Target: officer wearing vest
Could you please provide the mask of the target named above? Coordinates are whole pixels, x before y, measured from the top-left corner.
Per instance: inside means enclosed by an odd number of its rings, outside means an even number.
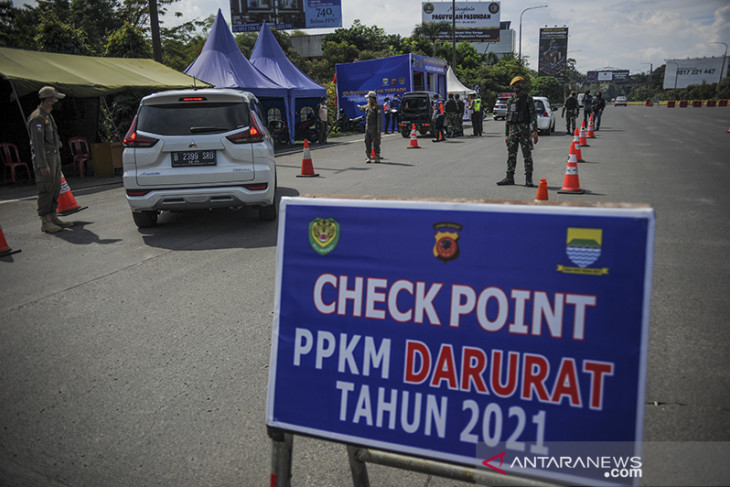
[[[471,112],[471,118],[474,136],[482,136],[483,124],[482,102],[480,97],[477,93],[468,95],[469,101],[468,107]]]
[[[537,115],[533,98],[527,94],[525,87],[525,79],[521,76],[517,76],[509,83],[515,93],[507,102],[507,109],[505,129],[505,140],[508,150],[507,173],[505,178],[496,184],[501,185],[513,185],[518,148],[521,147],[524,159],[526,182],[526,187],[533,187],[532,175],[533,171],[532,148],[538,142]]]
[[[37,212],[41,220],[41,231],[48,233],[55,233],[72,226],[73,223],[61,221],[57,215],[58,202],[61,186],[61,160],[59,150],[62,146],[55,121],[51,114],[54,104],[66,95],[59,92],[52,86],[45,86],[39,90],[40,105],[31,114],[27,120],[27,126],[30,136],[32,159],[38,195],[37,204]]]

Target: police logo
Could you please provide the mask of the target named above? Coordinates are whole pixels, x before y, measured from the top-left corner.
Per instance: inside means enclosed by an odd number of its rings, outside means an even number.
[[[491,14],[496,14],[498,13],[500,8],[500,4],[495,2],[494,2],[489,5],[488,9]]]
[[[577,267],[570,267],[558,265],[558,271],[566,273],[597,275],[608,274],[608,268],[590,268],[589,266],[595,263],[601,257],[602,243],[602,229],[578,228],[568,228],[566,242],[566,253],[568,257]]]
[[[460,255],[459,240],[460,237],[458,232],[462,230],[462,225],[456,223],[446,222],[433,224],[433,228],[437,231],[434,237],[436,241],[433,250],[433,255],[438,259],[447,262],[455,259]]]
[[[321,218],[316,218],[309,223],[309,240],[312,247],[318,254],[323,255],[330,254],[338,244],[340,232],[340,225],[334,219],[330,218],[325,219]]]

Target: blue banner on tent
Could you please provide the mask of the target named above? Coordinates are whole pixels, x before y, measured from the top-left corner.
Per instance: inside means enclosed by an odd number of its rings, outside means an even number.
[[[610,455],[637,460],[642,430],[651,274],[655,223],[653,210],[646,207],[582,207],[368,199],[282,198],[280,215],[276,306],[273,332],[267,420],[269,426],[334,440],[511,473],[516,471],[559,480],[590,479],[590,483],[617,482],[599,468],[577,472],[562,465],[534,466],[526,456]],[[584,448],[591,444],[613,445],[607,450]]]

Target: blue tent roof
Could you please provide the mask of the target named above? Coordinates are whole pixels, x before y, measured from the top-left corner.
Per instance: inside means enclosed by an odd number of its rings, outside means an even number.
[[[326,96],[326,89],[314,81],[298,69],[286,56],[267,24],[264,22],[250,58],[251,64],[273,81],[280,85],[292,90],[295,97],[317,97]]]
[[[250,91],[258,97],[287,97],[287,88],[280,85],[270,79],[257,70],[243,55],[224,19],[220,8],[215,21],[198,58],[185,69],[184,73],[202,80],[218,88],[235,88]]]

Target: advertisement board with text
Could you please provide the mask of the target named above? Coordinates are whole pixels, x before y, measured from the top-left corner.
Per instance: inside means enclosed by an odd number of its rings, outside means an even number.
[[[437,34],[439,39],[450,41],[452,37],[451,26],[455,24],[455,36],[457,42],[467,41],[482,42],[498,42],[500,38],[500,2],[422,2],[422,24],[448,23],[449,28]],[[454,11],[456,12],[454,20]]]
[[[515,205],[459,202],[398,201],[373,199],[282,198],[279,224],[276,297],[266,424],[297,433],[481,468],[502,468],[520,456],[519,473],[566,481],[589,481],[596,486],[605,480],[599,471],[580,472],[535,466],[524,456],[609,455],[629,459],[638,456],[642,431],[655,213],[649,208]]]
[[[318,28],[333,28],[342,26],[341,0],[231,0],[230,5],[233,32],[259,32],[263,22],[279,30]]]
[[[711,57],[707,58],[702,58],[667,60],[663,84],[663,89],[682,89],[692,85],[700,85],[703,83],[720,83],[721,77],[725,77],[725,73],[722,73],[723,67],[727,68],[728,64],[725,62],[723,57]]]

